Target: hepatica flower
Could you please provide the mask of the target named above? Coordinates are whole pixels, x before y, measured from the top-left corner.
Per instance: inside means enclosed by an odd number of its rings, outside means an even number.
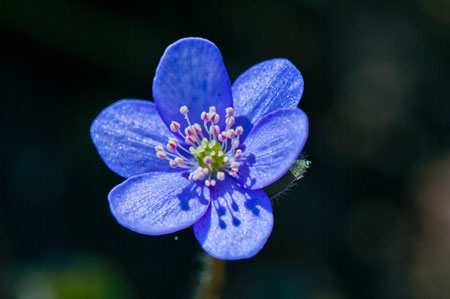
[[[239,259],[252,257],[262,248],[271,233],[273,222],[271,202],[262,188],[273,183],[288,171],[302,150],[308,134],[308,123],[306,115],[297,107],[303,91],[303,79],[296,67],[286,59],[272,59],[255,65],[244,73],[231,85],[220,52],[214,44],[207,40],[199,38],[186,38],[176,42],[167,48],[157,68],[153,84],[154,102],[139,100],[121,100],[104,109],[91,125],[91,136],[100,155],[110,169],[127,179],[109,192],[108,199],[112,213],[120,224],[136,232],[151,235],[167,234],[192,226],[196,237],[201,245],[210,255],[220,259]]]

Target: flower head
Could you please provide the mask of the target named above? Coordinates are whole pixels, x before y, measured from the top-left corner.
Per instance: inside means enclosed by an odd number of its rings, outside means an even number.
[[[124,182],[113,188],[108,197],[112,213],[120,224],[136,232],[152,235],[167,234],[193,225],[195,235],[203,248],[212,256],[222,259],[238,259],[252,257],[263,247],[271,232],[273,224],[271,201],[262,189],[279,179],[290,167],[302,150],[308,134],[308,123],[306,115],[297,107],[303,91],[303,80],[301,74],[287,59],[274,59],[265,61],[249,69],[231,85],[220,52],[214,44],[202,38],[185,38],[174,43],[167,48],[158,66],[153,84],[154,102],[139,100],[121,100],[104,109],[93,123],[91,129],[91,136],[100,155],[111,170],[126,178]]]

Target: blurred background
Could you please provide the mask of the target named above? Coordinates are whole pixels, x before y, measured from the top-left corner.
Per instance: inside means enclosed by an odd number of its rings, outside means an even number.
[[[275,57],[289,58],[301,71],[305,81],[305,89],[300,106],[310,117],[310,136],[304,151],[312,165],[304,179],[284,196],[273,202],[275,222],[274,230],[263,250],[255,258],[226,263],[226,279],[221,298],[300,298],[323,299],[362,298],[450,298],[450,54],[450,2],[446,0],[384,1],[228,1],[130,2],[49,0],[7,0],[0,3],[0,141],[1,172],[0,184],[0,298],[35,299],[118,298],[191,298],[199,279],[202,251],[190,228],[168,236],[152,237],[138,234],[121,227],[111,215],[107,200],[108,191],[123,180],[106,168],[90,140],[89,129],[92,121],[103,108],[122,98],[152,99],[152,80],[158,62],[166,46],[182,37],[199,36],[212,40],[221,50],[231,80],[256,63]]]

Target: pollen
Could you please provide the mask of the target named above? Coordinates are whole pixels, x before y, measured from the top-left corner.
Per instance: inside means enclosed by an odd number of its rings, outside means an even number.
[[[178,138],[170,137],[165,147],[168,151],[165,151],[163,146],[159,145],[155,147],[157,157],[161,159],[168,160],[169,165],[173,168],[182,168],[189,171],[188,179],[195,181],[203,181],[206,187],[214,187],[218,181],[224,181],[227,174],[235,178],[238,174],[241,163],[239,162],[242,158],[242,150],[238,148],[240,144],[239,139],[243,132],[243,128],[240,126],[233,128],[235,121],[233,116],[234,112],[232,107],[225,109],[225,122],[226,126],[223,132],[218,124],[220,116],[215,106],[209,107],[209,112],[203,111],[200,116],[203,121],[203,126],[197,123],[191,124],[189,117],[189,110],[187,106],[182,106],[179,111],[184,117],[186,121],[186,125],[184,131],[178,122],[172,121],[170,127],[171,131],[175,133]]]

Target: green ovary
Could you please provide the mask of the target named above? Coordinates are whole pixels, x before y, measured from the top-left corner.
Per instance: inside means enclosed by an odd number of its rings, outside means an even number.
[[[212,159],[210,166],[213,171],[218,171],[223,165],[223,159],[225,156],[219,143],[218,144],[215,140],[209,141],[205,138],[202,141],[200,146],[196,148],[190,147],[189,149],[192,154],[197,160],[199,165],[203,168],[210,168],[204,163],[203,159],[207,156],[210,156]]]

